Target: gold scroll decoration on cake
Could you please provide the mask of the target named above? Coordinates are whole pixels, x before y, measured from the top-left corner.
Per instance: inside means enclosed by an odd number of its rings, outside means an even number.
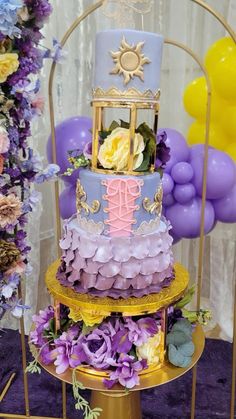
[[[114,52],[112,51],[110,52],[114,62],[115,66],[111,71],[110,74],[117,75],[115,74],[123,75],[124,79],[124,85],[129,84],[130,80],[134,78],[134,76],[139,77],[144,82],[144,74],[143,65],[151,63],[148,57],[147,57],[142,53],[142,49],[144,45],[144,42],[140,42],[135,45],[130,45],[126,40],[124,36],[118,51]]]
[[[81,180],[77,180],[76,193],[76,204],[77,212],[80,213],[81,213],[82,209],[84,210],[86,214],[92,213],[93,214],[97,213],[99,211],[100,207],[100,202],[97,200],[93,200],[91,206],[86,202],[87,200],[87,196],[80,181]]]
[[[147,197],[143,199],[143,206],[145,210],[151,214],[152,214],[156,213],[159,217],[160,216],[162,211],[162,207],[163,191],[162,186],[159,186],[154,196],[154,201],[152,202],[150,198]]]

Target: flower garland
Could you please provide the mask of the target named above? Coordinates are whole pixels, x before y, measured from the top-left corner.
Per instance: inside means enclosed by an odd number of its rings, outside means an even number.
[[[39,48],[39,44],[43,37],[41,30],[51,13],[52,8],[48,0],[1,0],[0,5],[0,320],[7,308],[17,317],[21,316],[25,307],[17,298],[17,288],[21,275],[29,273],[30,269],[27,258],[30,248],[27,243],[27,235],[25,229],[28,214],[36,209],[39,198],[39,193],[31,189],[32,182],[40,183],[54,176],[58,170],[57,165],[51,165],[44,170],[42,164],[42,158],[29,147],[28,140],[31,134],[31,122],[33,118],[42,114],[43,110],[43,99],[39,93],[40,86],[39,73],[42,67],[45,53]]]

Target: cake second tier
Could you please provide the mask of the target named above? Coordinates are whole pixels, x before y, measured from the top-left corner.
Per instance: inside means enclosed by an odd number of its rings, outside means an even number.
[[[80,177],[77,182],[76,199],[78,218],[78,222],[81,227],[91,233],[102,233],[114,237],[123,237],[133,235],[145,234],[155,230],[159,227],[162,204],[162,188],[160,174],[156,173],[136,176],[120,175],[112,175],[100,173],[96,173],[88,169],[85,169],[80,171]]]

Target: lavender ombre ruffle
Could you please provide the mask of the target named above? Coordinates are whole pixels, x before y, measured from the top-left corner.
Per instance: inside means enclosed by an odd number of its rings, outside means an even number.
[[[169,224],[162,220],[159,229],[151,234],[126,237],[110,237],[100,234],[89,234],[78,226],[75,216],[65,224],[65,233],[64,238],[60,241],[60,245],[63,251],[62,258],[62,262],[57,274],[57,277],[62,285],[73,288],[76,292],[83,293],[87,292],[101,297],[108,296],[115,298],[121,297],[126,298],[130,296],[140,297],[147,294],[160,291],[164,286],[168,286],[173,276],[173,258],[171,249],[172,239],[169,233]]]

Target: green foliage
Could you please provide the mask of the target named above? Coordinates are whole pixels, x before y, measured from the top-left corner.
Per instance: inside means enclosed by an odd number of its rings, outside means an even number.
[[[29,363],[25,370],[26,373],[39,373],[39,374],[41,373],[41,369],[38,363],[38,361],[35,357],[35,359]]]
[[[190,322],[186,319],[179,319],[174,325],[171,330],[167,335],[168,357],[169,361],[174,365],[180,367],[187,367],[191,362],[192,356],[194,352],[195,347],[192,341],[192,326]]]
[[[191,286],[193,287],[189,288],[183,298],[175,304],[175,307],[181,309],[191,302],[192,299],[195,292],[195,286]]]
[[[72,377],[73,395],[76,400],[75,408],[78,410],[82,410],[83,412],[84,419],[97,419],[102,411],[102,409],[97,407],[98,408],[91,409],[88,402],[81,396],[80,391],[80,390],[84,390],[85,388],[81,382],[77,381],[76,374],[76,369],[74,369],[72,373]]]

